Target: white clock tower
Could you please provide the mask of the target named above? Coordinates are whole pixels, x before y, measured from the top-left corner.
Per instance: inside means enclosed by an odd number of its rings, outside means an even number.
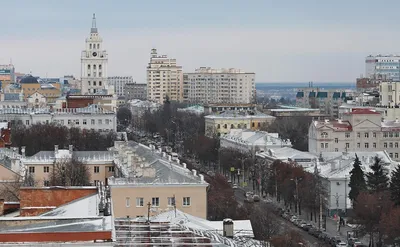
[[[90,34],[90,37],[86,39],[86,49],[82,51],[81,60],[81,84],[82,82],[81,91],[82,94],[87,94],[108,93],[113,94],[113,92],[105,92],[108,90],[107,73],[107,68],[108,58],[106,50],[102,50],[102,39],[99,35],[96,25],[96,18],[94,13],[93,15],[92,26]]]

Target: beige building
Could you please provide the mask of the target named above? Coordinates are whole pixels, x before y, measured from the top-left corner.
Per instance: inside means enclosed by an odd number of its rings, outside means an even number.
[[[249,104],[254,102],[255,98],[255,73],[232,68],[226,69],[213,69],[209,67],[201,67],[192,73],[184,73],[184,100],[193,103],[201,103],[205,104],[210,103],[242,103]]]
[[[176,60],[177,59],[169,58],[165,55],[159,56],[158,57],[156,49],[152,49],[151,54],[150,61],[147,67],[147,99],[162,104],[168,95],[170,101],[182,101],[183,97],[183,78],[182,67],[177,65]]]
[[[133,218],[141,216],[147,217],[149,209],[152,216],[175,209],[175,207],[181,211],[197,217],[205,219],[207,215],[207,189],[208,183],[204,181],[203,175],[197,173],[195,170],[191,171],[186,168],[186,164],[176,161],[172,161],[171,157],[155,149],[154,146],[148,147],[131,141],[129,142],[115,142],[115,146],[109,150],[117,153],[116,168],[118,177],[109,178],[109,183],[114,217],[129,217]]]
[[[379,86],[380,100],[380,105],[383,106],[388,106],[390,107],[399,106],[400,102],[400,82],[381,82]]]
[[[96,184],[98,182],[108,183],[107,178],[114,175],[114,157],[112,152],[106,151],[73,151],[73,147],[71,144],[68,150],[58,148],[57,144],[53,151],[41,151],[32,156],[25,157],[23,147],[22,153],[21,162],[27,173],[33,176],[37,186],[50,186],[50,176],[53,167],[56,162],[63,162],[66,160],[70,160],[73,158],[83,163],[87,166],[90,173],[90,179],[92,184]]]
[[[399,155],[400,151],[399,147],[400,139],[400,121],[396,120],[382,120],[381,114],[375,111],[368,109],[354,109],[350,112],[344,113],[342,119],[335,120],[313,121],[310,126],[308,136],[309,140],[308,144],[309,148],[309,152],[316,154],[323,152],[345,152],[343,151],[356,152],[360,151],[367,152],[386,151],[392,159],[399,161]]]
[[[261,113],[253,111],[234,111],[230,112],[226,111],[224,112],[205,116],[205,132],[207,136],[227,134],[232,129],[243,129],[258,130],[262,127],[265,127],[271,124],[275,119],[275,117]]]

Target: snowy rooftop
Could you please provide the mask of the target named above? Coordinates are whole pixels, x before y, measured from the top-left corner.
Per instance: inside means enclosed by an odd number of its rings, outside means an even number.
[[[195,105],[185,108],[179,108],[178,111],[183,112],[185,112],[197,114],[203,114],[204,112],[204,107],[200,105]]]
[[[157,108],[161,106],[160,104],[154,102],[148,101],[143,101],[138,99],[134,99],[127,102],[133,107],[137,107],[150,108]]]
[[[82,108],[72,108],[52,109],[48,108],[50,107],[36,108],[6,108],[0,109],[0,114],[17,114],[24,115],[45,114],[55,114],[59,115],[70,114],[116,114],[112,111],[110,111],[103,108],[97,105],[92,104],[90,106]]]
[[[60,149],[57,151],[41,151],[32,156],[27,157],[23,158],[23,162],[29,163],[51,162],[57,159],[62,159],[67,158],[65,159],[75,158],[79,161],[84,162],[93,162],[97,161],[100,162],[109,163],[113,162],[114,158],[114,154],[109,151],[72,151],[72,153],[68,150],[64,149]]]
[[[184,164],[177,163],[180,161],[173,161],[169,158],[167,158],[165,153],[163,154],[156,150],[141,144],[132,141],[126,142],[117,141],[111,150],[117,153],[114,162],[124,176],[120,178],[109,177],[109,184],[116,186],[140,186],[146,184],[146,185],[187,184],[195,184],[207,186],[208,184],[204,181],[204,177],[202,175],[198,175],[186,168]]]
[[[308,164],[314,160],[315,160],[319,157],[317,155],[309,153],[310,152],[303,152],[290,147],[283,147],[281,148],[269,149],[269,150],[265,152],[261,152],[257,153],[258,158],[259,157],[264,158],[271,160],[292,161],[296,162],[300,164],[304,163]]]
[[[287,146],[291,147],[292,146],[290,140],[283,140],[279,138],[279,134],[277,133],[270,133],[263,131],[257,131],[238,129],[231,129],[229,133],[226,134],[221,136],[221,139],[232,141],[239,143],[241,143],[247,145],[257,145],[272,146],[276,145]]]
[[[205,118],[214,119],[226,118],[227,119],[233,119],[248,118],[250,119],[255,118],[274,119],[276,118],[274,117],[260,112],[248,111],[224,111],[222,112],[210,115],[205,116]]]

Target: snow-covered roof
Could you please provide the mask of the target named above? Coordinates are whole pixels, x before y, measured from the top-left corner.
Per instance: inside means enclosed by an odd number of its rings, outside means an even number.
[[[30,163],[34,164],[46,161],[48,162],[52,162],[57,159],[70,158],[75,158],[82,162],[87,162],[96,161],[100,162],[109,163],[113,162],[114,158],[114,154],[109,151],[72,151],[72,155],[69,150],[63,149],[59,149],[57,152],[53,151],[41,151],[31,156],[23,158],[23,163]]]
[[[8,129],[8,122],[0,122],[0,129]]]
[[[205,116],[205,118],[212,119],[252,119],[257,118],[257,119],[261,118],[268,119],[275,119],[275,117],[259,112],[255,111],[222,111],[224,112],[219,112],[215,114]]]
[[[80,198],[69,203],[63,205],[39,216],[43,217],[53,216],[66,217],[79,217],[98,216],[98,209],[99,199],[97,194],[93,194],[83,198]]]
[[[204,107],[200,105],[192,105],[194,106],[190,106],[185,108],[182,108],[176,109],[181,112],[186,112],[190,113],[199,114],[199,115],[204,113]]]
[[[318,158],[318,156],[314,154],[307,152],[303,152],[293,148],[289,147],[284,147],[280,148],[270,149],[268,151],[256,153],[258,157],[265,158],[271,160],[292,161],[296,162],[304,166],[308,166],[311,163]]]
[[[291,147],[291,143],[290,140],[283,140],[280,138],[278,133],[270,133],[263,131],[258,131],[239,129],[231,129],[230,132],[220,137],[222,139],[231,141],[248,145],[255,145],[274,146],[276,145],[287,146]]]
[[[143,101],[138,99],[134,99],[127,102],[132,106],[130,107],[136,107],[153,108],[157,108],[161,106],[161,105],[155,102],[147,101]]]

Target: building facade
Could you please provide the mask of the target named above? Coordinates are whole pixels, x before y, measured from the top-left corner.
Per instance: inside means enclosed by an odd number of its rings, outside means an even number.
[[[232,129],[243,129],[258,130],[262,127],[265,127],[271,124],[276,118],[262,113],[254,112],[222,112],[224,113],[209,115],[205,116],[205,133],[209,136],[227,134]]]
[[[185,73],[184,78],[184,97],[185,101],[196,103],[233,103],[237,104],[240,103],[249,104],[255,102],[255,73],[246,72],[242,70],[230,68],[231,69],[212,69],[208,67],[201,67],[193,73]]]
[[[0,88],[3,90],[8,85],[16,82],[15,72],[15,68],[14,65],[10,64],[6,65],[0,65],[0,81],[1,83]]]
[[[100,92],[104,90],[108,90],[107,77],[108,54],[107,54],[106,50],[103,50],[103,40],[99,35],[98,30],[96,24],[96,18],[93,14],[92,26],[91,30],[90,35],[86,40],[86,45],[85,49],[81,54],[81,84],[82,82],[81,93],[84,94],[95,94]]]
[[[147,100],[147,84],[131,83],[127,83],[126,85],[125,83],[124,94],[126,101],[127,101],[135,99],[143,100]]]
[[[83,129],[91,129],[99,131],[112,131],[116,132],[117,123],[116,118],[116,113],[111,111],[104,110],[96,105],[92,105],[85,108],[71,108],[59,109],[39,108],[31,109],[33,108],[21,109],[0,109],[0,121],[8,121],[13,124],[17,123],[26,125],[28,126],[34,124],[46,124],[55,123],[69,128],[71,127],[75,127]]]
[[[134,82],[132,76],[115,76],[111,77],[108,77],[108,83],[110,87],[114,87],[114,91],[117,96],[124,96],[125,94],[124,89],[125,91],[125,85],[127,84],[131,84]]]
[[[317,154],[324,152],[342,152],[346,151],[353,152],[364,151],[362,152],[373,151],[386,151],[392,159],[399,161],[400,125],[400,120],[386,120],[382,121],[382,117],[380,113],[369,109],[354,109],[350,112],[344,113],[342,119],[335,120],[313,121],[310,126],[308,135],[309,141],[309,152]]]
[[[151,54],[150,61],[147,67],[147,99],[158,103],[163,104],[168,97],[170,101],[182,101],[183,97],[183,78],[182,67],[177,65],[176,60],[177,59],[169,58],[165,55],[159,56],[158,57],[156,49],[152,49]]]
[[[131,141],[129,142],[118,142],[109,150],[117,153],[115,163],[118,177],[113,177],[109,178],[109,183],[114,217],[128,217],[132,218],[139,217],[147,217],[149,210],[151,216],[175,209],[205,219],[207,216],[207,191],[208,183],[204,181],[203,175],[199,174],[194,170],[191,171],[186,168],[186,164],[178,161],[172,161],[171,157],[154,148],[154,146],[148,147]]]
[[[379,95],[380,102],[379,102],[381,106],[395,107],[396,106],[398,107],[400,103],[400,81],[395,81],[397,82],[381,82],[379,85]]]
[[[367,78],[382,78],[383,80],[396,81],[400,81],[400,56],[396,55],[377,55],[375,56],[371,55],[365,58],[365,73]]]

